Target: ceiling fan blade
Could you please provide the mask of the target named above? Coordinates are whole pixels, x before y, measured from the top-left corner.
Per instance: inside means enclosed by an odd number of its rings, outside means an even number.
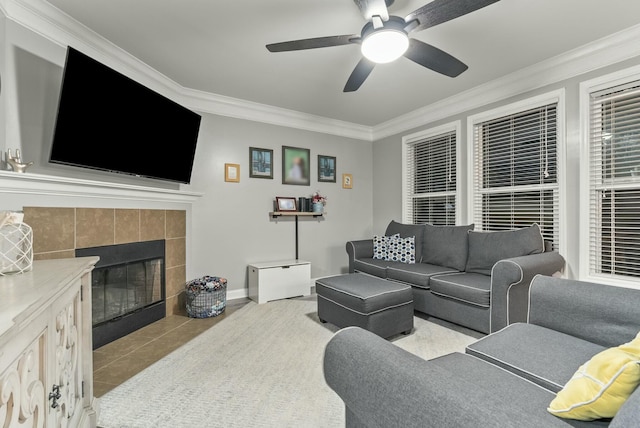
[[[435,26],[477,10],[497,2],[498,0],[434,0],[404,17],[407,23],[416,20],[420,23],[411,31],[418,31]]]
[[[305,39],[269,44],[265,47],[271,52],[275,52],[292,51],[309,49],[329,47],[345,45],[353,43],[358,43],[361,38],[357,35],[341,35],[339,36],[333,36]]]
[[[375,63],[363,57],[358,63],[353,71],[350,76],[344,88],[343,92],[352,92],[357,90],[363,83],[375,67]]]
[[[463,72],[467,70],[468,66],[449,54],[431,45],[415,39],[410,39],[409,47],[405,53],[404,56],[418,64],[437,72],[452,77],[456,77]]]
[[[380,16],[383,21],[387,21],[389,17],[387,6],[394,2],[385,2],[385,0],[354,0],[354,1],[360,10],[364,18],[368,21],[374,16]]]

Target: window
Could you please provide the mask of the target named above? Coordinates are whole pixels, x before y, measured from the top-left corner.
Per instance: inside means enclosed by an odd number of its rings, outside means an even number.
[[[554,250],[559,250],[559,181],[558,177],[559,129],[559,98],[546,96],[470,118],[470,127],[473,131],[471,148],[473,167],[472,200],[473,220],[476,230],[497,231],[524,227],[536,222],[540,227],[544,239],[553,243]]]
[[[589,91],[588,135],[589,157],[588,167],[589,183],[589,257],[588,261],[589,275],[615,279],[632,280],[640,277],[640,79],[602,89]]]
[[[458,122],[403,138],[404,172],[404,197],[403,222],[417,224],[426,223],[437,225],[455,225],[457,220],[457,143],[459,139],[460,124]]]

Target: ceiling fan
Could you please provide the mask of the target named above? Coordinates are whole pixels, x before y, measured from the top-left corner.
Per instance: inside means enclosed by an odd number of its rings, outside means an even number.
[[[271,52],[279,52],[301,50],[355,44],[361,44],[362,57],[351,74],[344,88],[343,92],[354,92],[361,86],[372,71],[377,63],[387,63],[403,56],[427,68],[450,77],[456,77],[469,67],[449,54],[431,45],[416,39],[408,38],[409,34],[429,28],[472,12],[494,3],[500,0],[435,0],[408,14],[405,18],[389,15],[388,8],[395,0],[354,0],[367,22],[363,27],[360,34],[332,36],[305,39],[269,44],[265,47]]]

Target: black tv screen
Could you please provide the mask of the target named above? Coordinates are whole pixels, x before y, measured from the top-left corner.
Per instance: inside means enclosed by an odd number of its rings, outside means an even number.
[[[62,82],[55,128],[50,157],[50,162],[183,183],[190,182],[201,116],[171,100],[78,51],[68,46]]]

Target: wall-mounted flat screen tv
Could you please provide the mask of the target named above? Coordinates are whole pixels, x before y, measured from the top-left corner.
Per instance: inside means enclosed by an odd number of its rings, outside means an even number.
[[[63,75],[56,122],[50,158],[50,162],[182,183],[190,183],[193,164],[201,119],[200,115],[112,69],[73,48],[68,47]]]

